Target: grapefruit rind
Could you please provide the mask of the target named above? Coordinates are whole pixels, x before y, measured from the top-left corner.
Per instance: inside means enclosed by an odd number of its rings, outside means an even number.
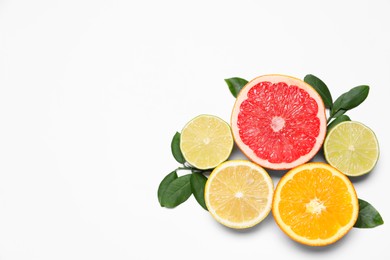
[[[274,192],[273,202],[272,209],[272,213],[275,221],[281,230],[293,240],[302,244],[310,246],[325,246],[334,243],[346,235],[353,227],[356,222],[358,217],[359,207],[358,199],[355,188],[349,179],[341,172],[335,168],[325,163],[319,162],[314,162],[310,163],[307,163],[294,168],[289,171],[280,179]],[[330,237],[326,239],[309,239],[305,237],[298,235],[293,231],[289,225],[285,224],[280,215],[279,208],[279,203],[281,200],[281,191],[287,182],[292,179],[295,175],[303,170],[311,170],[315,168],[325,168],[344,181],[347,185],[348,190],[351,197],[351,203],[353,207],[353,215],[348,223],[339,229],[335,235]]]
[[[225,162],[221,164],[213,170],[208,179],[206,183],[205,190],[205,201],[209,212],[216,221],[223,225],[233,229],[245,229],[250,228],[258,224],[262,221],[268,216],[271,211],[272,207],[272,202],[274,191],[274,187],[273,182],[267,171],[260,166],[247,160],[231,160]],[[210,200],[210,186],[212,185],[213,181],[218,175],[218,173],[225,169],[229,167],[235,167],[238,166],[247,166],[251,168],[256,172],[261,175],[264,179],[264,183],[267,187],[269,192],[266,197],[267,204],[266,202],[263,209],[257,217],[249,221],[245,222],[236,222],[230,221],[219,216],[213,206]]]
[[[233,135],[235,142],[241,151],[252,161],[266,168],[276,170],[283,170],[290,169],[307,162],[313,158],[321,148],[325,138],[327,125],[325,107],[322,99],[315,89],[305,82],[297,78],[289,76],[277,74],[266,75],[260,76],[247,83],[241,90],[235,102],[231,117],[231,124]],[[237,126],[238,116],[240,112],[240,104],[248,98],[247,94],[252,87],[259,83],[266,81],[273,83],[285,82],[288,85],[294,85],[306,91],[316,102],[318,106],[318,111],[317,116],[320,121],[320,130],[315,143],[311,151],[308,153],[291,162],[272,163],[267,160],[259,158],[251,148],[243,142],[240,136],[239,130]]]

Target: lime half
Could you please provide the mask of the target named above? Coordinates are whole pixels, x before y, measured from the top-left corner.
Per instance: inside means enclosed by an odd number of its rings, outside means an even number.
[[[181,133],[180,146],[183,155],[187,162],[198,169],[209,169],[214,168],[228,159],[232,151],[234,142],[230,126],[223,120],[218,117],[211,115],[201,115],[196,117],[186,124]]]
[[[375,133],[369,128],[360,122],[352,121],[347,121],[339,124],[332,128],[325,139],[324,146],[324,152],[325,158],[328,163],[348,176],[360,176],[369,173],[375,166],[379,157],[379,145]]]

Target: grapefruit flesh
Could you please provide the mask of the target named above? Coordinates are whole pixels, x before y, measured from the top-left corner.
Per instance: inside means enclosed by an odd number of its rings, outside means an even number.
[[[290,169],[309,161],[318,151],[322,146],[326,132],[326,122],[325,107],[320,96],[310,85],[299,79],[283,75],[265,75],[256,78],[245,85],[238,95],[232,112],[231,123],[234,138],[241,151],[250,159],[261,166],[272,169]]]

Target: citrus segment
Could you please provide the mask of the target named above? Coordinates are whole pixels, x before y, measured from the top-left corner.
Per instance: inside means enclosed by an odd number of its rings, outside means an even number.
[[[232,160],[223,163],[213,170],[208,179],[205,189],[205,199],[208,210],[215,219],[222,224],[231,228],[240,229],[252,227],[262,221],[269,213],[271,209],[273,192],[273,184],[272,180],[266,171],[261,167],[249,161],[239,160]]]
[[[314,246],[321,246],[330,244],[335,242],[345,235],[353,226],[357,220],[359,208],[357,195],[353,186],[349,179],[339,171],[330,165],[323,163],[306,163],[291,170],[282,177],[276,188],[273,201],[273,214],[276,222],[281,229],[292,239],[303,244]]]
[[[303,81],[289,76],[279,75],[265,75],[254,79],[244,86],[236,100],[232,113],[231,120],[233,135],[238,147],[253,161],[264,167],[274,169],[289,169],[309,161],[318,151],[323,143],[326,131],[326,123],[325,108],[322,100],[318,93],[309,85]]]
[[[215,167],[222,162],[227,160],[232,151],[234,142],[230,127],[224,120],[212,115],[201,115],[196,117],[186,124],[181,133],[180,146],[183,155],[186,161],[193,166],[199,169],[210,169]]]
[[[324,154],[328,163],[338,169],[345,174],[349,176],[359,176],[370,172],[375,166],[379,158],[379,145],[376,137],[373,131],[363,124],[355,121],[347,121],[336,125],[336,126],[331,129],[326,138],[324,144]]]

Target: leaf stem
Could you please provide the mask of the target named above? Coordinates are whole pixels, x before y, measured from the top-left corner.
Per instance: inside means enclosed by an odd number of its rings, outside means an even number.
[[[331,120],[333,117],[334,116],[330,116],[327,121],[327,124],[329,124]]]
[[[179,167],[175,170],[191,170],[194,168],[185,166],[183,167]]]
[[[175,170],[189,170],[193,173],[202,173],[205,171],[201,170],[191,167],[183,166],[185,167],[179,167]]]
[[[346,113],[347,111],[347,109],[340,109],[335,112],[336,113],[331,112],[331,114],[327,121],[328,125],[329,124],[332,118],[337,118],[342,115]]]

